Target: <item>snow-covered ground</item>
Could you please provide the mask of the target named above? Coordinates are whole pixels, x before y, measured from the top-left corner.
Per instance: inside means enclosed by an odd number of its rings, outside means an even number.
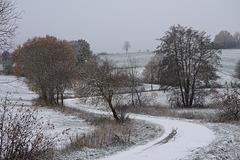
[[[163,160],[179,159],[191,154],[192,150],[202,147],[206,146],[212,142],[215,138],[214,134],[211,130],[206,127],[199,124],[193,123],[192,122],[183,120],[166,118],[162,117],[146,116],[134,114],[130,114],[129,117],[135,119],[142,120],[160,125],[164,128],[164,133],[162,136],[151,142],[141,146],[138,146],[127,151],[124,151],[115,155],[104,158],[102,159],[111,160],[129,159],[134,160],[152,160],[165,159]],[[65,101],[65,105],[82,110],[88,111],[92,113],[100,114],[104,114],[108,115],[110,113],[95,109],[82,104],[76,99],[69,99]],[[176,129],[177,133],[175,137],[166,144],[156,144],[160,142],[169,135],[172,131],[172,129]],[[202,136],[206,134],[208,136]],[[174,151],[174,154],[171,153]]]
[[[67,115],[64,114],[59,111],[51,109],[48,109],[44,107],[38,107],[38,109],[36,113],[37,115],[36,116],[40,119],[42,116],[42,119],[45,123],[48,122],[52,124],[56,127],[55,128],[47,131],[46,134],[49,134],[49,136],[53,136],[57,134],[58,134],[59,139],[62,141],[58,142],[57,148],[59,148],[70,142],[69,136],[77,134],[80,135],[87,132],[91,132],[95,128],[93,127],[88,124],[83,120],[75,116]],[[32,106],[32,99],[36,98],[39,96],[38,95],[31,91],[29,91],[27,85],[24,83],[23,78],[18,79],[14,76],[6,76],[0,75],[0,100],[1,98],[0,104],[3,103],[3,98],[4,100],[7,95],[7,97],[10,101],[12,106],[14,106],[18,107],[22,105],[26,107]],[[64,134],[66,135],[61,134],[61,132],[67,129],[70,128],[69,133],[69,135]]]
[[[137,160],[157,160],[162,159],[166,160],[179,159],[191,154],[191,151],[197,148],[204,147],[211,143],[215,137],[213,132],[208,128],[201,125],[185,121],[179,120],[174,120],[166,118],[161,118],[155,117],[134,115],[130,117],[143,120],[154,123],[161,124],[165,130],[165,132],[163,136],[159,138],[154,141],[142,146],[137,147],[129,150],[103,159],[106,160],[113,160],[111,159],[118,160],[126,159]],[[177,129],[177,133],[175,137],[171,140],[165,144],[156,144],[161,141],[170,134],[173,128]],[[206,135],[208,136],[201,136]]]
[[[215,124],[195,120],[191,121],[179,119],[165,118],[150,116],[137,115],[131,114],[130,117],[136,119],[143,120],[160,125],[164,128],[164,134],[153,141],[141,146],[136,146],[126,151],[123,151],[111,156],[102,158],[103,159],[112,159],[116,160],[121,159],[145,159],[147,160],[162,159],[236,159],[240,157],[239,151],[240,147],[240,127],[236,125],[222,124],[215,123]],[[55,130],[49,131],[49,133],[53,133],[60,132],[65,129],[71,128],[70,134],[72,134],[88,132],[95,129],[77,117],[64,114],[51,109],[41,108],[38,113],[38,117],[43,117],[44,120],[49,121],[55,125]],[[28,90],[27,86],[22,79],[18,79],[14,76],[4,76],[0,75],[0,98],[4,98],[7,95],[13,102],[23,103],[27,106],[31,106],[32,104],[31,100],[38,97],[36,94]],[[238,80],[232,77],[234,67],[237,61],[240,57],[240,50],[226,50],[222,53],[224,59],[222,63],[223,68],[219,68],[220,72],[218,73],[222,78],[218,81],[224,84],[226,80],[228,82]],[[86,105],[76,99],[69,99],[64,101],[67,106],[89,111],[93,113],[110,115],[111,113],[103,111],[101,106],[97,108],[88,104]],[[140,70],[144,67],[154,54],[149,53],[147,54],[133,54],[132,58],[136,57],[136,61],[139,62]],[[160,103],[164,105],[168,105],[167,98],[167,94],[162,92],[152,93],[158,96],[153,103]],[[177,129],[177,134],[168,143],[155,145],[167,136],[173,129]],[[128,57],[120,55],[118,55],[113,58],[119,60],[119,64],[122,65],[127,61]],[[68,143],[69,141],[68,137],[61,137],[65,139],[62,143]],[[154,86],[156,90],[159,86]],[[230,60],[228,54],[232,57]],[[145,88],[150,87],[147,84]],[[123,57],[120,60],[119,57]]]
[[[45,133],[48,134],[51,136],[55,134],[56,135],[57,134],[59,139],[62,140],[57,143],[56,147],[60,149],[63,148],[66,144],[70,143],[70,139],[69,136],[73,136],[73,138],[76,134],[78,135],[82,135],[85,133],[92,132],[95,128],[87,123],[82,119],[76,116],[68,115],[64,114],[59,111],[45,108],[39,108],[38,111],[38,118],[43,117],[43,121],[48,122],[49,122],[54,125],[54,129],[50,130],[49,130]],[[70,129],[68,132],[68,134],[61,134],[65,129]]]
[[[135,66],[135,63],[137,67],[142,67],[146,66],[149,61],[154,57],[154,54],[151,52],[137,52],[135,53],[125,53],[113,54],[99,55],[99,57],[104,59],[105,58],[109,59],[113,61],[119,66],[129,66],[130,60]]]
[[[158,117],[152,116],[131,114],[130,118],[142,120],[161,125],[164,129],[164,134],[160,137],[151,142],[144,145],[138,146],[133,147],[126,151],[122,151],[111,156],[103,157],[102,160],[123,159],[143,160],[168,159],[179,159],[183,160],[202,159],[206,160],[225,159],[234,160],[239,159],[240,155],[239,151],[240,149],[240,126],[232,124],[212,123],[207,123],[203,121],[195,120],[186,120],[182,119]],[[111,113],[103,111],[102,106],[95,107],[88,104],[82,104],[82,102],[77,99],[69,99],[64,102],[69,107],[76,108],[98,114],[103,114],[111,116]],[[177,133],[175,137],[165,144],[161,144],[155,145],[167,136],[171,132],[173,128],[177,129]],[[193,112],[195,111],[188,110],[180,110],[177,112]],[[202,110],[203,114],[207,110]],[[214,109],[210,111],[214,113]]]
[[[26,106],[31,106],[32,104],[31,100],[38,97],[38,95],[28,89],[28,88],[25,82],[24,84],[24,79],[22,78],[17,79],[16,76],[6,76],[0,75],[0,98],[3,98],[7,96],[12,102],[12,103],[17,102],[18,102],[19,106],[22,102]]]

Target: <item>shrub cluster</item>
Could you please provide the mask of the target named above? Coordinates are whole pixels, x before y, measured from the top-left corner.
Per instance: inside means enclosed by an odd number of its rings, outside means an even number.
[[[224,92],[225,93],[220,93],[215,90],[213,90],[213,97],[214,105],[218,106],[219,108],[219,120],[222,121],[230,121],[235,120],[235,121],[240,119],[240,93],[236,86],[236,84],[232,83],[229,86],[226,82],[226,88]]]
[[[41,119],[37,118],[36,114],[37,110],[33,108],[26,108],[22,106],[20,107],[11,107],[12,104],[10,102],[6,97],[4,100],[1,100],[0,111],[0,159],[8,160],[9,159],[52,159],[53,153],[54,145],[57,139],[57,136],[50,137],[45,134],[46,130],[50,129],[54,127],[52,124],[48,124],[44,123]]]

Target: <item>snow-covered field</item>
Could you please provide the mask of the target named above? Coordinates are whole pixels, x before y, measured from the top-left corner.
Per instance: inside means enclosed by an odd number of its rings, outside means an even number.
[[[152,116],[134,115],[130,115],[131,118],[143,120],[160,125],[164,128],[164,132],[162,136],[144,145],[134,147],[111,156],[102,158],[105,159],[112,159],[116,160],[121,159],[144,159],[149,160],[162,159],[166,160],[171,159],[235,159],[240,159],[240,127],[236,125],[212,123],[207,123],[202,121],[192,120],[192,121],[180,119],[162,118]],[[71,128],[70,134],[89,132],[95,128],[77,117],[67,115],[51,109],[41,108],[37,113],[47,121],[49,121],[55,125],[55,130],[49,131],[51,133],[60,132],[65,129]],[[18,79],[14,76],[4,76],[0,75],[0,98],[4,98],[6,95],[14,102],[28,106],[33,105],[31,100],[38,97],[34,92],[29,91],[22,78]],[[220,82],[223,84],[224,82],[237,81],[237,79],[233,78],[234,68],[237,61],[240,57],[240,50],[223,50],[222,59],[222,66],[219,70],[219,74],[221,78]],[[116,61],[119,66],[126,65],[129,58],[134,59],[141,70],[154,55],[151,53],[136,53],[127,55],[125,54],[106,55],[106,57]],[[84,105],[76,99],[64,100],[67,106],[92,112],[98,114],[109,114],[90,105]],[[173,128],[178,130],[176,136],[167,143],[164,144],[154,145],[166,137],[171,132]],[[165,93],[161,92],[155,92],[158,98],[153,102],[167,105],[167,98]],[[61,137],[65,140],[62,143],[70,142],[68,137]],[[145,88],[149,87],[147,84]]]
[[[129,58],[130,59],[134,62],[136,62],[136,66],[140,68],[146,66],[146,65],[154,56],[154,54],[150,52],[143,52],[139,53],[137,52],[135,53],[130,53],[128,54],[124,53],[114,54],[100,55],[101,58],[107,58],[112,60],[119,66],[128,66],[129,62]],[[234,73],[234,69],[236,64],[239,59],[240,61],[240,49],[223,49],[225,50],[222,50],[221,60],[222,58],[221,65],[219,68],[219,71],[224,73],[222,74],[233,75]]]
[[[146,66],[149,61],[153,58],[154,54],[151,52],[138,52],[134,53],[130,53],[126,54],[126,53],[113,54],[99,55],[100,58],[106,58],[114,61],[117,65],[121,67],[122,66],[128,66],[130,62],[130,60],[134,63],[136,63],[137,67],[142,67]]]
[[[37,117],[40,118],[42,117],[43,121],[54,125],[55,129],[49,130],[45,133],[53,136],[69,128],[71,128],[68,135],[65,135],[59,134],[58,138],[62,140],[62,141],[58,143],[57,147],[59,148],[60,147],[66,143],[70,142],[69,136],[70,135],[81,134],[85,133],[87,131],[91,132],[94,128],[95,127],[89,125],[83,120],[75,116],[66,115],[58,111],[50,109],[48,109],[44,107],[39,107],[37,112]],[[24,105],[22,106],[28,107],[32,106],[32,99],[36,98],[39,96],[33,92],[28,90],[27,85],[24,83],[23,78],[18,79],[14,76],[6,76],[0,75],[0,100],[1,98],[0,104],[3,103],[3,99],[7,97],[10,101],[12,106],[18,107]]]

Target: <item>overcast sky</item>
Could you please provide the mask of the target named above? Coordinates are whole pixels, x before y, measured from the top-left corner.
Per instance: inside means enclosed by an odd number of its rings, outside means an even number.
[[[222,30],[229,30],[232,34],[236,31],[240,31],[240,0],[17,0],[17,10],[23,10],[21,18],[18,22],[19,26],[18,34],[15,40],[16,44],[22,44],[29,38],[36,36],[45,36],[46,34],[54,36],[60,39],[70,40],[84,39],[89,42],[94,53],[105,52],[124,52],[122,48],[124,41],[129,41],[131,45],[129,52],[152,50],[156,48],[159,43],[156,39],[161,38],[171,25],[179,24],[193,28],[202,31],[206,31],[212,38]]]

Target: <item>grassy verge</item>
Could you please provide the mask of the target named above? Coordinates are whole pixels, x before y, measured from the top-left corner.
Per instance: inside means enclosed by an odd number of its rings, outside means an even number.
[[[155,138],[159,137],[163,131],[160,126],[143,121],[128,119],[123,123],[119,123],[114,120],[110,117],[102,115],[95,114],[80,110],[63,106],[49,106],[47,107],[61,112],[67,115],[71,115],[76,116],[84,120],[91,125],[94,126],[95,130],[91,132],[87,131],[83,134],[77,134],[70,135],[70,144],[68,144],[60,150],[56,151],[55,159],[95,159],[118,152],[119,151],[128,149],[133,146],[137,145],[144,144]]]

